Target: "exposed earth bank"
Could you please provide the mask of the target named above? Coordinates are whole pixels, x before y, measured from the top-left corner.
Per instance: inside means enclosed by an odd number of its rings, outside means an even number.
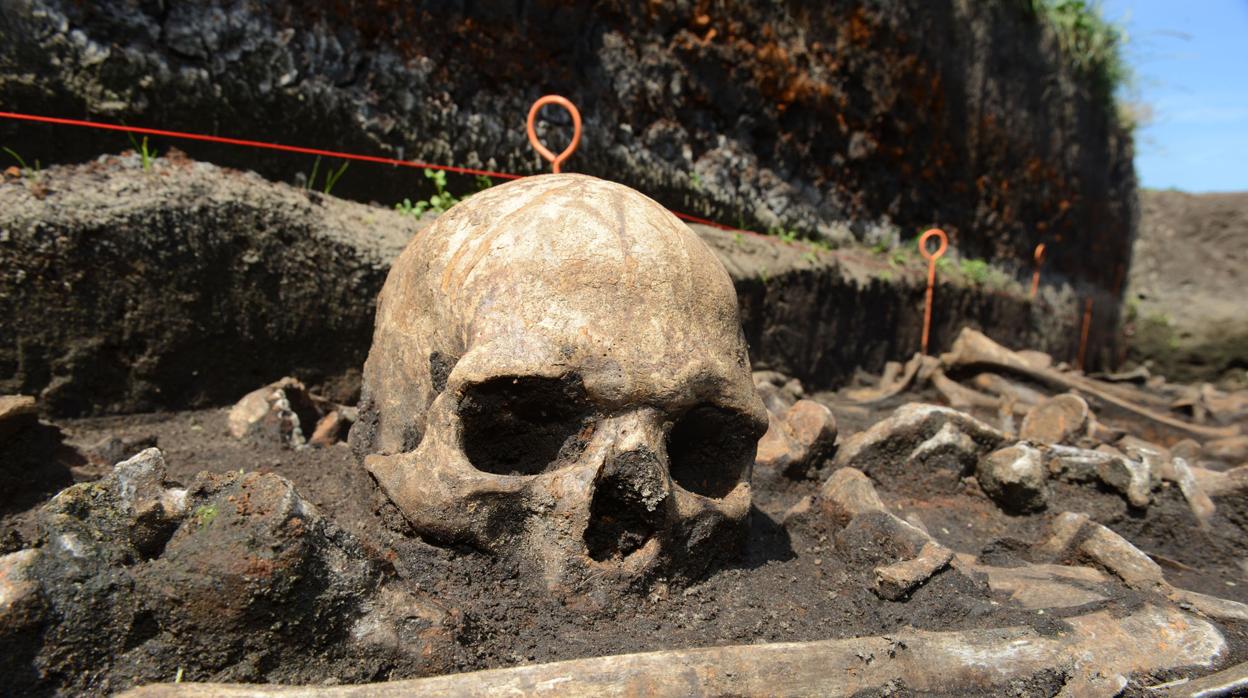
[[[1241,385],[1248,382],[1248,317],[1245,313],[1248,286],[1248,193],[1191,194],[1177,191],[1144,190],[1140,194],[1142,212],[1138,237],[1135,241],[1127,294],[1128,357],[1176,380],[1223,380]]]
[[[0,178],[0,391],[38,396],[42,411],[63,415],[108,414],[228,404],[254,387],[294,374],[336,400],[353,403],[372,334],[375,300],[390,264],[412,235],[431,220],[263,180],[257,176],[190,160],[174,152],[144,166],[139,155],[106,156],[85,165],[57,167]],[[879,252],[859,245],[830,251],[795,241],[694,226],[725,264],[736,286],[745,333],[756,368],[779,370],[819,389],[844,384],[857,370],[880,371],[887,361],[905,359],[920,348],[927,265],[911,247]],[[949,263],[940,265],[930,340],[931,352],[945,351],[961,326],[988,328],[999,341],[1050,351],[1061,361],[1077,355],[1082,305],[1073,288],[1047,275],[1038,300],[1029,302],[1022,281],[997,270]],[[1113,298],[1101,292],[1089,337],[1088,366],[1102,365],[1114,345]]]
[[[1027,267],[1036,243],[1047,243],[1051,271],[1110,290],[1129,251],[1135,212],[1131,138],[1119,123],[1106,86],[1063,51],[1057,36],[1029,3],[1015,0],[838,0],[827,2],[637,3],[621,0],[574,6],[552,0],[411,6],[380,0],[322,5],[291,2],[136,3],[128,1],[16,0],[0,6],[0,104],[17,111],[232,136],[529,174],[544,169],[525,140],[522,119],[541,93],[563,93],[585,114],[585,137],[569,169],[623,182],[671,206],[740,227],[793,229],[837,242],[912,239],[928,225],[942,225],[965,256]],[[0,140],[32,163],[83,161],[126,145],[124,135],[0,122]],[[312,158],[215,145],[178,143],[196,158],[256,171],[284,182],[312,170]],[[419,174],[356,164],[336,187],[345,196],[394,204],[423,184]],[[544,138],[559,140],[559,127],[542,125]],[[556,123],[567,123],[561,111],[549,110]]]

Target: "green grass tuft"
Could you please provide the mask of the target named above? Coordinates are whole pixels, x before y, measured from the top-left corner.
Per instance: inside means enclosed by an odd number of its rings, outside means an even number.
[[[1112,104],[1115,100],[1115,93],[1132,82],[1133,75],[1123,55],[1123,49],[1129,40],[1125,30],[1104,18],[1100,3],[1096,0],[1023,0],[1027,9],[1036,17],[1045,21],[1055,33],[1064,59],[1077,73],[1090,79],[1102,96]]]

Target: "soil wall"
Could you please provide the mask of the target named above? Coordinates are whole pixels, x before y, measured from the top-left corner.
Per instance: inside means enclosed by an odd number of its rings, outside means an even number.
[[[37,394],[42,409],[61,415],[123,413],[232,403],[248,391],[286,375],[296,375],[338,401],[353,402],[361,368],[371,343],[375,300],[392,260],[428,217],[420,221],[392,210],[346,201],[179,157],[162,157],[145,169],[138,156],[107,156],[86,165],[50,167],[35,178],[0,178],[0,393]],[[906,263],[861,249],[821,251],[772,237],[738,234],[697,226],[696,231],[716,250],[735,282],[752,359],[758,367],[780,370],[820,389],[848,380],[858,368],[877,372],[887,360],[905,359],[919,349],[926,275],[917,255]],[[1074,357],[1079,306],[1069,285],[1047,284],[1038,302],[1029,302],[1018,283],[1000,280],[989,286],[971,282],[950,264],[936,289],[931,351],[944,351],[964,324],[983,329],[1003,343],[1051,350],[1059,360]],[[1091,347],[1105,345],[1112,322],[1104,318],[1094,328]]]
[[[1141,191],[1142,213],[1127,290],[1127,356],[1132,362],[1143,363],[1174,381],[1221,380],[1240,385],[1248,385],[1248,321],[1244,314],[1248,274],[1248,193],[1189,194],[1177,191]]]
[[[1135,184],[1129,135],[1120,129],[1106,97],[1068,67],[1052,34],[1020,0],[832,0],[563,3],[554,1],[400,3],[384,0],[311,3],[214,0],[203,2],[9,0],[0,7],[0,104],[5,109],[238,136],[525,173],[542,168],[525,139],[522,120],[534,98],[551,91],[572,97],[585,114],[585,139],[568,169],[623,181],[674,207],[759,231],[780,227],[839,241],[911,238],[930,224],[946,227],[962,255],[1027,266],[1036,243],[1047,243],[1051,272],[1118,294],[1133,233]],[[0,142],[44,163],[78,161],[128,146],[124,135],[0,122]],[[312,158],[210,145],[182,145],[194,158],[257,171],[271,179],[290,181],[313,170]],[[356,164],[334,192],[390,205],[428,185],[418,173]],[[550,125],[544,136],[557,142],[563,130]]]

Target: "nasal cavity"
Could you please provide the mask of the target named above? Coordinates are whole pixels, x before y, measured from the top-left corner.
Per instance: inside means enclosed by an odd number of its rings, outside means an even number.
[[[645,545],[655,534],[665,515],[665,502],[668,492],[665,471],[656,455],[647,449],[637,449],[615,455],[606,463],[596,479],[594,493],[590,504],[589,521],[584,537],[588,554],[594,561],[622,560]]]

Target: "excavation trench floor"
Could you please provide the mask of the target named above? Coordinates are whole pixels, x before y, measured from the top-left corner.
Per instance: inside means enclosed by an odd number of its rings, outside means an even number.
[[[171,479],[186,483],[201,471],[256,471],[277,473],[293,481],[298,491],[329,517],[393,561],[396,572],[460,620],[458,635],[444,665],[460,671],[665,648],[826,639],[886,633],[906,627],[944,631],[1026,624],[1045,634],[1063,631],[1062,617],[1096,610],[1091,606],[1046,612],[1027,611],[988,589],[984,581],[945,570],[903,601],[884,601],[871,592],[871,569],[848,566],[834,551],[833,533],[813,525],[782,526],[783,513],[802,497],[816,493],[818,481],[757,480],[747,550],[735,567],[720,570],[688,588],[658,583],[643,591],[616,594],[605,588],[558,601],[533,589],[515,569],[467,550],[450,550],[426,544],[394,523],[399,518],[343,443],[324,449],[293,449],[236,440],[227,433],[227,409],[207,410],[62,421],[58,423],[74,445],[89,445],[107,437],[154,440],[165,454]],[[979,492],[969,477],[956,492],[925,493],[923,473],[911,473],[897,481],[877,483],[881,495],[899,516],[918,518],[942,544],[1000,566],[1022,565],[1028,548],[1042,537],[1046,522],[1060,511],[1084,511],[1159,560],[1174,585],[1248,603],[1248,579],[1235,556],[1211,557],[1201,542],[1202,533],[1177,490],[1163,490],[1148,511],[1131,511],[1119,495],[1087,485],[1057,484],[1048,511],[1030,516],[1006,516]],[[841,440],[889,414],[900,403],[932,396],[909,394],[868,409],[829,401],[841,424]],[[36,539],[33,508],[0,519],[2,553],[27,546]],[[1128,590],[1108,603],[1126,609],[1144,601]],[[1238,657],[1245,653],[1238,629],[1224,627]],[[382,670],[371,680],[404,678],[402,667]],[[102,471],[77,473],[78,480],[102,476]]]

